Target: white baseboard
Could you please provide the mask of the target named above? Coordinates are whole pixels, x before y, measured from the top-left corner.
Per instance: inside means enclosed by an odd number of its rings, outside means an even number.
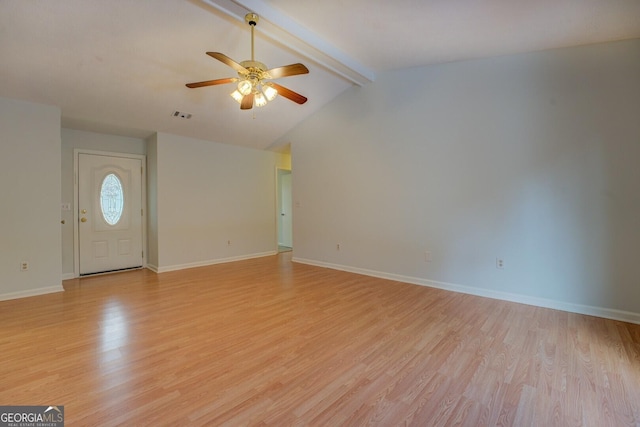
[[[219,259],[209,260],[163,267],[159,267],[148,262],[144,267],[156,273],[160,273],[198,267],[244,260],[268,256],[276,255],[278,251],[270,251],[266,252],[244,255]],[[62,275],[62,280],[66,280],[75,278],[75,273],[66,273]]]
[[[509,293],[442,282],[360,268],[294,257],[291,261],[305,264],[344,271],[374,277],[451,291],[534,306],[599,317],[631,323],[640,324],[640,313],[636,313],[608,308],[590,306],[547,299],[518,294]]]
[[[65,291],[62,285],[48,287],[35,289],[23,291],[13,292],[4,294],[0,294],[0,301],[16,299],[47,294],[52,293],[61,292]]]
[[[162,267],[153,266],[148,264],[147,268],[157,273],[161,273],[192,268],[224,263],[232,262],[275,255],[276,255],[278,251],[270,251],[233,257],[202,261],[177,265]]]

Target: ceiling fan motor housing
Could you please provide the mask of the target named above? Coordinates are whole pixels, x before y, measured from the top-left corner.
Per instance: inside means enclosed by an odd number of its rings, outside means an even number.
[[[250,72],[247,73],[239,72],[239,76],[242,78],[246,78],[250,80],[254,79],[258,80],[267,79],[271,78],[267,72],[267,69],[266,65],[258,61],[252,61],[247,60],[239,63]]]

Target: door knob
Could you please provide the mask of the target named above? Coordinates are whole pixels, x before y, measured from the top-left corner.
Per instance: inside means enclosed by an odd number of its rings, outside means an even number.
[[[85,222],[87,221],[86,217],[82,217],[80,221],[84,223]]]
[[[82,209],[81,213],[84,214],[88,213],[87,212],[87,210],[86,209]]]

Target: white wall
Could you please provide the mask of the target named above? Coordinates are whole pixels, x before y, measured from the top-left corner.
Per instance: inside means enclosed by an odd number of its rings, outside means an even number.
[[[286,156],[281,154],[216,143],[162,133],[158,133],[154,140],[149,142],[150,159],[155,158],[155,171],[150,165],[149,191],[157,209],[150,206],[150,221],[156,223],[149,226],[149,244],[157,243],[157,248],[149,247],[149,253],[156,251],[157,259],[149,258],[150,266],[160,272],[189,267],[276,253],[277,246],[276,229],[275,181],[276,167],[286,162]]]
[[[61,114],[59,108],[20,101],[0,98],[0,168],[2,175],[0,182],[0,283],[0,300],[62,290],[61,283],[61,232],[60,201],[61,185],[60,122]],[[29,270],[22,272],[19,267],[22,261],[29,262]]]
[[[72,209],[68,211],[62,211],[62,217],[66,223],[62,227],[62,271],[65,278],[74,277],[74,236],[73,232],[74,190],[74,149],[82,149],[120,153],[137,154],[144,155],[146,150],[146,142],[142,139],[97,133],[63,128],[61,133],[62,141],[62,156],[61,160],[62,178],[62,202],[71,204]]]
[[[388,72],[366,87],[351,89],[284,137],[292,143],[294,195],[294,260],[490,296],[640,322],[639,252],[640,228],[640,40],[576,48]],[[505,269],[496,269],[496,257],[505,258]],[[426,251],[432,251],[432,262],[425,262]]]

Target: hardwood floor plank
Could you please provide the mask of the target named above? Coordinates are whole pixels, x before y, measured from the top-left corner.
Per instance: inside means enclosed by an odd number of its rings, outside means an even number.
[[[275,256],[159,274],[143,270],[64,281],[65,292],[0,302],[0,404],[64,404],[68,425],[218,425],[285,426],[307,425],[512,426],[640,426],[640,326],[632,324],[477,297],[300,264],[291,263],[291,252]]]

